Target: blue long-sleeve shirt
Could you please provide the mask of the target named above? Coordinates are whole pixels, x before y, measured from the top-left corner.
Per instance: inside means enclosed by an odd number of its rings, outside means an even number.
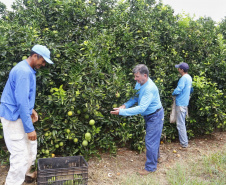
[[[139,90],[136,97],[131,98],[128,102],[124,103],[124,104],[126,107],[126,109],[120,109],[119,114],[119,115],[126,116],[130,116],[140,114],[143,116],[153,113],[158,109],[162,107],[162,105],[160,99],[159,92],[157,87],[154,83],[149,77],[148,80],[145,84],[141,85],[138,83],[136,83],[135,88],[137,90]],[[130,108],[130,107],[134,105],[136,103],[138,103],[138,105],[134,107]]]
[[[36,91],[36,74],[35,76],[36,71],[31,68],[31,67],[26,60],[24,60],[17,64],[10,72],[9,77],[5,86],[1,97],[0,112],[0,117],[4,117],[6,119],[11,121],[15,121],[19,118],[21,118],[24,127],[25,133],[29,133],[35,130],[31,119],[32,109],[34,108]]]
[[[190,75],[188,74],[186,74],[182,76],[179,81],[177,87],[172,94],[174,96],[176,96],[176,105],[179,106],[188,106],[189,102],[189,97],[191,92],[193,91],[192,86],[192,79]]]

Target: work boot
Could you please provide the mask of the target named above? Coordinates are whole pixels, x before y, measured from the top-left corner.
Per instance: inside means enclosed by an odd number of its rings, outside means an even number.
[[[31,173],[27,173],[25,176],[25,181],[23,182],[30,183],[31,183],[35,181],[37,177],[37,171],[35,171]]]
[[[149,174],[150,173],[152,172],[150,171],[148,171],[144,169],[143,169],[139,171],[138,170],[138,174],[144,176]]]

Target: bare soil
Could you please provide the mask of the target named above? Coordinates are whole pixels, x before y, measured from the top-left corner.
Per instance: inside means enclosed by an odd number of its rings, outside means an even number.
[[[145,153],[143,152],[139,154],[138,152],[130,150],[126,148],[119,148],[115,156],[105,153],[101,155],[101,159],[95,158],[91,158],[88,162],[89,167],[88,168],[89,177],[88,184],[93,185],[100,185],[105,184],[109,185],[122,184],[122,177],[134,175],[140,169],[144,168],[145,160]],[[187,151],[181,150],[181,148],[178,141],[170,143],[164,143],[160,145],[161,163],[158,163],[158,168],[155,173],[159,180],[158,184],[168,184],[166,176],[167,170],[171,169],[177,162],[189,160],[197,161],[205,155],[209,155],[216,152],[222,151],[225,146],[226,140],[226,132],[215,132],[215,133],[197,138],[191,139],[189,142],[189,147]],[[9,166],[0,166],[0,185],[2,185],[6,177]],[[33,185],[37,183],[32,183],[29,185]]]

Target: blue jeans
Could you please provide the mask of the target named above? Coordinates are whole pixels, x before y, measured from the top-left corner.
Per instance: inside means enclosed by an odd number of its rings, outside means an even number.
[[[186,106],[176,106],[176,115],[177,117],[176,122],[179,136],[179,140],[182,147],[187,147],[188,145],[188,140],[186,128],[185,124],[185,120],[186,116],[187,108]]]
[[[145,170],[150,171],[156,171],[157,167],[157,161],[159,157],[159,150],[160,142],[162,131],[164,119],[164,111],[162,107],[161,110],[156,113],[155,113],[152,115],[144,116],[145,121],[146,125],[146,134],[145,138],[146,152],[146,156],[147,160],[145,164]]]

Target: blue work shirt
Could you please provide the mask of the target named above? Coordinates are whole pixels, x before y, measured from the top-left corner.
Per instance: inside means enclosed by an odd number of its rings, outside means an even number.
[[[140,114],[143,116],[148,115],[155,112],[158,109],[162,107],[162,105],[160,99],[159,92],[157,87],[154,83],[149,77],[148,80],[145,84],[142,85],[136,82],[135,89],[140,91],[137,92],[137,95],[139,96],[131,98],[129,101],[124,104],[126,107],[126,109],[120,109],[119,114],[119,115],[126,116],[130,116]],[[136,103],[138,103],[138,105],[134,107],[130,108],[130,107],[134,105]]]
[[[35,130],[31,119],[32,109],[34,108],[36,91],[36,71],[33,69],[31,67],[26,60],[19,62],[15,67],[14,66],[10,72],[9,77],[6,84],[1,97],[0,112],[0,117],[4,117],[6,119],[11,121],[15,121],[19,118],[21,118],[24,127],[25,133],[29,133]]]
[[[192,91],[192,79],[190,75],[188,74],[184,74],[180,79],[178,83],[177,87],[172,94],[174,96],[176,96],[176,105],[179,106],[188,106],[189,102],[189,98],[190,94]]]

